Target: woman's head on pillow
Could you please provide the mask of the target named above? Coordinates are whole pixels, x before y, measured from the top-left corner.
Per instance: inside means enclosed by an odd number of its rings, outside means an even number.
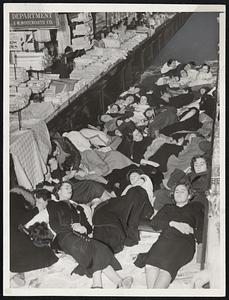
[[[143,174],[145,173],[140,169],[136,169],[138,168],[131,170],[127,173],[127,179],[130,183],[130,184],[134,185],[141,177],[142,173]]]
[[[144,137],[143,134],[140,132],[141,131],[136,128],[133,132],[132,134],[133,138],[133,142],[134,141],[138,142],[143,140]]]
[[[192,172],[196,173],[197,174],[203,173],[207,172],[208,168],[208,162],[206,158],[204,156],[198,155],[199,156],[194,156],[192,159],[190,164]]]
[[[104,123],[105,123],[113,119],[113,117],[108,114],[102,114],[100,117],[100,121]]]
[[[208,93],[210,90],[210,88],[206,86],[207,87],[201,87],[199,91],[199,92],[202,97],[203,95]]]
[[[120,110],[120,106],[117,104],[113,104],[111,105],[110,105],[109,109],[109,113],[114,114],[119,112]]]
[[[154,109],[153,108],[149,108],[145,110],[144,115],[147,119],[152,119],[155,115]]]
[[[208,64],[204,63],[201,68],[200,71],[204,73],[209,73],[210,71],[210,66]]]
[[[175,69],[176,67],[176,60],[174,58],[170,58],[167,62],[167,65],[172,68]]]
[[[184,67],[184,70],[188,71],[189,70],[194,69],[196,67],[196,63],[193,61],[188,62]]]

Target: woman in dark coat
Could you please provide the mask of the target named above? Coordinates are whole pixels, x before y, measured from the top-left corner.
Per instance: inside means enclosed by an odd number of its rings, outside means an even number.
[[[39,269],[50,266],[59,260],[58,259],[52,250],[48,247],[36,247],[29,238],[24,232],[19,230],[19,225],[24,225],[36,215],[39,211],[37,207],[35,207],[35,200],[31,192],[28,191],[21,187],[16,187],[10,191],[10,272],[25,272],[33,270]]]
[[[94,238],[104,243],[110,247],[115,254],[123,250],[124,246],[133,246],[139,242],[139,236],[138,227],[141,219],[149,219],[153,213],[153,208],[150,202],[147,191],[142,186],[134,186],[129,189],[125,195],[107,200],[98,205],[95,209],[93,217],[93,223],[94,227],[93,238]],[[134,169],[130,174],[137,173]],[[138,174],[140,179],[142,175]]]
[[[184,112],[179,116],[179,122],[177,122],[167,126],[160,130],[160,134],[161,133],[167,136],[171,136],[174,133],[182,131],[196,131],[200,128],[201,128],[203,124],[199,121],[199,110],[193,107]]]
[[[138,255],[135,265],[141,268],[145,266],[146,270],[146,274],[147,288],[168,288],[169,284],[174,280],[179,269],[192,260],[195,252],[196,242],[200,243],[202,239],[202,235],[204,220],[204,208],[201,203],[194,201],[189,202],[191,196],[191,192],[188,185],[183,184],[178,184],[174,190],[174,196],[175,204],[167,205],[162,208],[153,218],[151,221],[151,225],[154,230],[162,231],[157,241],[153,244],[148,253],[142,253]]]
[[[157,211],[161,209],[164,205],[173,203],[173,199],[170,198],[171,191],[177,184],[181,182],[186,183],[191,185],[192,190],[193,194],[193,201],[197,201],[201,202],[205,206],[207,203],[206,192],[209,188],[210,168],[207,161],[206,157],[199,155],[193,157],[190,164],[191,172],[189,172],[189,167],[185,172],[176,168],[168,180],[167,185],[170,190],[164,188],[159,190],[155,191],[154,195],[155,195],[154,209]]]
[[[121,269],[121,266],[107,246],[93,239],[89,238],[89,236],[92,232],[92,228],[89,223],[82,207],[70,200],[72,195],[72,187],[70,182],[63,182],[56,186],[55,192],[58,201],[53,201],[51,200],[47,202],[47,209],[50,229],[56,234],[56,239],[61,250],[70,255],[75,259],[78,265],[72,272],[82,276],[85,275],[89,277],[93,277],[93,284],[92,288],[102,288],[102,279],[101,274],[102,272],[116,284],[118,288],[130,288],[133,281],[132,277],[121,278],[115,271]],[[37,203],[45,201],[41,191],[36,192]]]

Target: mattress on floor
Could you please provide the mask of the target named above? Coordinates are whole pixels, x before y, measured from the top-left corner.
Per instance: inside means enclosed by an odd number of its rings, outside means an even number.
[[[37,293],[39,294],[39,289],[64,289],[62,288],[86,289],[90,288],[92,284],[92,279],[90,279],[85,276],[80,276],[76,274],[71,275],[71,272],[77,264],[71,256],[66,254],[59,254],[59,261],[50,267],[25,273],[25,285],[21,286],[17,285],[13,278],[14,274],[12,274],[11,284],[11,288],[24,288],[37,289]],[[154,232],[140,232],[141,239],[138,245],[130,247],[125,247],[124,250],[116,255],[121,264],[123,269],[117,272],[122,276],[133,276],[134,280],[132,288],[135,289],[146,289],[144,268],[142,269],[136,267],[133,263],[139,253],[148,251],[151,246],[157,239],[159,234]],[[193,274],[199,270],[199,264],[195,263],[195,257],[192,262],[182,268],[179,272],[175,281],[171,284],[170,288],[188,288],[190,280]],[[103,282],[104,288],[111,289],[116,288],[114,284],[112,283],[103,275]]]

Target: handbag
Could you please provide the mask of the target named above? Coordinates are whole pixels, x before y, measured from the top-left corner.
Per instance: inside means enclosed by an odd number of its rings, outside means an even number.
[[[48,227],[47,223],[43,222],[39,223],[40,222],[36,222],[28,228],[22,225],[19,225],[18,228],[20,231],[25,233],[31,240],[35,247],[45,247],[50,246],[50,245],[54,238],[54,234],[52,233]]]

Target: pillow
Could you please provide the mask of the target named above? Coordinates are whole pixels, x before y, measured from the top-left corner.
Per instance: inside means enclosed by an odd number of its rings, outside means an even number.
[[[80,132],[84,138],[89,139],[91,143],[95,146],[106,146],[108,145],[110,141],[106,134],[103,132],[98,130],[83,128],[85,129],[81,129]]]
[[[89,150],[91,149],[91,145],[89,140],[82,135],[79,131],[72,131],[70,132],[66,132],[61,136],[67,137],[78,150],[82,152],[82,151]]]

